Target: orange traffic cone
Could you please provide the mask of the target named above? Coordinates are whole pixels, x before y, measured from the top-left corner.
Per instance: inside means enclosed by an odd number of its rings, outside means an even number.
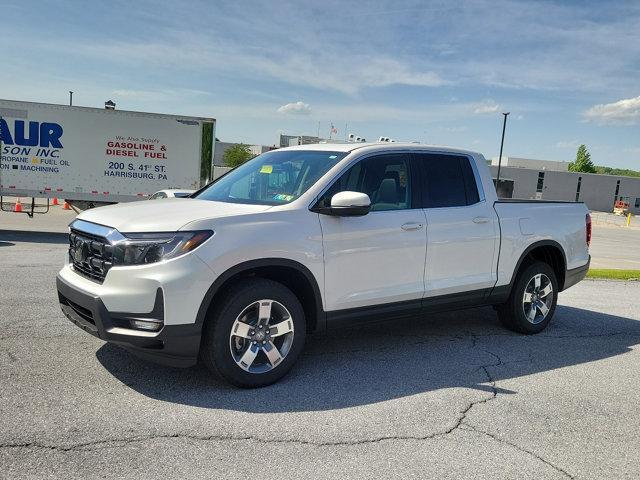
[[[23,211],[22,208],[22,206],[19,198],[18,198],[14,207],[14,212],[19,213]]]
[[[71,210],[69,203],[66,201],[65,200],[63,207],[64,210]]]
[[[59,202],[56,196],[55,198],[54,196],[52,204],[54,206],[58,206],[59,204]]]

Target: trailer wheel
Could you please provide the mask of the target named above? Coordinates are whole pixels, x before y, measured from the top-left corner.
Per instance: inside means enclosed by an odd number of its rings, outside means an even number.
[[[558,285],[555,273],[549,265],[543,262],[535,262],[528,265],[519,272],[508,300],[497,308],[498,317],[505,327],[518,333],[531,334],[539,333],[545,329],[553,317],[557,303]]]

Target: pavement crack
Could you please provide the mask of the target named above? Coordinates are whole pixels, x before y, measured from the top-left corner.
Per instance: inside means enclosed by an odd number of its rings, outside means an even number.
[[[494,358],[495,362],[482,365],[478,368],[484,373],[491,388],[491,395],[469,403],[466,408],[462,410],[454,426],[444,433],[446,435],[453,433],[463,425],[465,425],[467,416],[474,406],[487,403],[497,398],[498,392],[495,379],[494,379],[489,370],[490,367],[496,367],[504,364],[499,355],[484,348],[481,348],[482,351]],[[477,348],[478,337],[474,335],[471,335],[472,341],[472,348]]]
[[[564,469],[532,451],[525,448],[514,443],[489,432],[480,429],[466,422],[465,423],[465,430],[470,430],[488,437],[498,442],[509,446],[523,453],[525,453],[552,468],[567,478],[572,479],[577,478]]]
[[[494,358],[496,362],[480,366],[487,377],[492,389],[492,396],[483,400],[472,403],[464,413],[457,427],[466,430],[470,430],[489,437],[496,441],[510,446],[537,459],[541,462],[549,466],[567,478],[574,479],[575,477],[562,468],[552,463],[534,452],[502,438],[478,428],[469,423],[466,419],[467,414],[473,406],[482,403],[486,403],[498,397],[496,382],[489,370],[490,367],[496,367],[504,364],[499,355],[484,348],[480,349]],[[478,343],[478,336],[472,336],[472,347],[476,348]]]
[[[50,445],[37,442],[12,443],[0,444],[0,449],[20,448],[31,449],[40,449],[56,451],[63,453],[77,451],[89,451],[100,448],[123,447],[130,444],[162,439],[184,439],[196,441],[216,441],[221,442],[250,441],[262,444],[293,444],[320,447],[351,446],[373,444],[388,441],[423,441],[445,436],[449,434],[458,428],[459,422],[453,427],[447,430],[425,435],[397,435],[381,436],[373,438],[354,440],[320,441],[297,439],[268,439],[249,435],[245,436],[223,435],[196,435],[183,433],[146,435],[120,439],[108,439],[65,445]]]

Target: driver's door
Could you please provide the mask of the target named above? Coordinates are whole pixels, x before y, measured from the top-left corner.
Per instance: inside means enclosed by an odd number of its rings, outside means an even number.
[[[408,302],[398,307],[406,307],[414,303],[417,311],[424,292],[424,270],[426,251],[426,217],[417,200],[411,172],[411,158],[409,154],[397,153],[369,156],[355,164],[330,187],[321,200],[329,204],[331,196],[340,191],[356,191],[368,194],[372,203],[371,211],[367,215],[356,217],[342,217],[319,214],[322,229],[325,272],[325,309],[329,312],[367,306],[400,302]]]

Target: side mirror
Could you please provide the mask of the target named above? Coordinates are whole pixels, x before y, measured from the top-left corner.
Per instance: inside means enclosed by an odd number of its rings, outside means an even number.
[[[350,191],[345,191],[334,194],[331,200],[330,210],[329,214],[339,216],[362,216],[370,212],[371,202],[369,196],[363,193]]]

